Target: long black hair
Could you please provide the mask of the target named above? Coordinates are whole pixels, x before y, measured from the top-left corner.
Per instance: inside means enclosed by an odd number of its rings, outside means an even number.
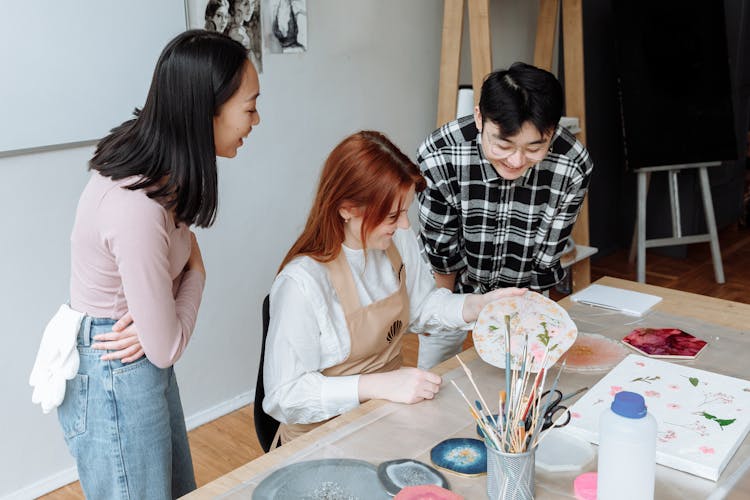
[[[517,61],[506,70],[495,71],[487,76],[482,85],[479,107],[483,121],[489,120],[498,125],[503,134],[511,136],[518,132],[526,121],[531,122],[541,134],[554,131],[561,117],[563,102],[563,94],[561,84],[551,72]]]
[[[135,118],[124,122],[98,143],[96,151],[89,163],[89,168],[115,180],[137,175],[141,178],[126,187],[131,190],[146,189],[149,197],[156,199],[166,208],[174,213],[177,221],[208,228],[214,221],[218,204],[216,158],[213,125],[213,118],[241,84],[244,66],[247,62],[246,51],[241,44],[224,35],[203,30],[189,30],[175,37],[164,49],[157,62],[147,99],[142,109],[134,111]]]

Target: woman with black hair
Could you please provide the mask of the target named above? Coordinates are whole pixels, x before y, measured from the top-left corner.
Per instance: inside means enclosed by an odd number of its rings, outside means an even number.
[[[240,44],[221,34],[194,29],[178,35],[166,47],[158,60],[145,106],[100,142],[90,163],[91,177],[81,196],[72,233],[70,308],[83,316],[76,340],[80,363],[77,376],[67,382],[65,397],[57,412],[69,449],[76,459],[81,483],[87,498],[167,499],[184,495],[196,487],[177,383],[172,366],[186,349],[195,324],[205,280],[205,271],[198,243],[189,226],[209,227],[214,221],[217,208],[217,177],[216,156],[233,157],[259,119],[256,103],[260,90],[257,73]]]

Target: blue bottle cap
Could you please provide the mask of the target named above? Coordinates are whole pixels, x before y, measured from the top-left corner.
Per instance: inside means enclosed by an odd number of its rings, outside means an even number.
[[[621,391],[616,394],[611,406],[611,410],[617,414],[627,418],[637,419],[645,417],[647,413],[647,409],[644,398],[639,394],[627,391]]]

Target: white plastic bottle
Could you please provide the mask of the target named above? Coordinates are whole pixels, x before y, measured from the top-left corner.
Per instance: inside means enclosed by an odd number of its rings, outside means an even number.
[[[648,414],[644,399],[640,394],[623,391],[616,394],[610,409],[604,411],[600,416],[599,433],[597,494],[598,500],[653,500],[655,479],[657,423],[653,416]]]

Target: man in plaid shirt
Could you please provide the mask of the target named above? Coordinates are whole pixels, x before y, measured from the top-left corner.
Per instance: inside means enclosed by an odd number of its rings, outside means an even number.
[[[484,293],[499,287],[527,287],[538,292],[549,289],[566,277],[559,260],[585,196],[593,166],[586,149],[570,132],[558,125],[562,112],[563,95],[560,83],[551,73],[524,63],[515,63],[508,69],[491,73],[483,82],[479,104],[473,114],[446,124],[431,134],[419,148],[417,161],[427,182],[427,188],[418,195],[422,247],[434,270],[437,285],[460,293]],[[466,332],[456,332],[456,336],[420,336],[419,367],[428,368],[460,351]]]

